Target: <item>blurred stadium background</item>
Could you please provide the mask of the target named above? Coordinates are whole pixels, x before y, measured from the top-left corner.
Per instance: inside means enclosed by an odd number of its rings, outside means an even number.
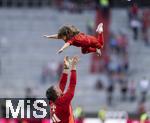
[[[84,123],[99,123],[106,118],[105,122],[110,123],[124,123],[132,119],[141,120],[143,115],[147,115],[145,119],[148,119],[150,108],[150,60],[149,56],[150,52],[150,1],[148,0],[0,0],[0,98],[16,98],[20,97],[24,98],[29,97],[45,97],[45,90],[51,85],[57,82],[61,73],[63,57],[66,55],[72,56],[73,55],[78,54],[82,57],[78,69],[78,82],[75,96],[73,101],[73,105],[77,118],[77,122],[82,123],[83,118],[97,118],[84,120]],[[93,54],[81,55],[79,48],[72,47],[68,49],[60,55],[57,55],[56,52],[64,42],[59,40],[55,41],[46,39],[42,37],[45,34],[51,34],[56,33],[59,27],[64,24],[72,24],[78,27],[80,30],[89,34],[95,34],[95,28],[100,22],[104,22],[105,44],[103,55],[99,58]],[[123,119],[123,121],[107,121],[110,119]]]

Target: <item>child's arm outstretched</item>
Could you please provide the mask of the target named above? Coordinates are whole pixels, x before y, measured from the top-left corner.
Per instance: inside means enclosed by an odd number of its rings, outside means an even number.
[[[62,51],[70,46],[70,43],[65,43],[62,47],[57,53],[59,53],[64,52]]]
[[[44,37],[49,38],[55,39],[59,39],[58,36],[58,34],[55,34],[51,35],[44,35]]]

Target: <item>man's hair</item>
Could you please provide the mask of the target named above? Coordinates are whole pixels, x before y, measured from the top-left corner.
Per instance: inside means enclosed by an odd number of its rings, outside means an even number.
[[[67,25],[63,26],[59,29],[58,34],[58,38],[63,38],[61,37],[66,36],[67,38],[67,40],[78,34],[80,32],[79,29],[78,30],[75,26],[71,25]]]
[[[51,101],[55,102],[55,101],[57,98],[58,97],[56,92],[54,88],[54,86],[52,86],[48,88],[46,92],[46,96],[49,101]]]

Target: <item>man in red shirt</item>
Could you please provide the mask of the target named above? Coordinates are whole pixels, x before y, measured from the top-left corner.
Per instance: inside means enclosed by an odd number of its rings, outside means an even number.
[[[58,85],[52,86],[46,91],[46,95],[50,102],[50,108],[51,118],[53,122],[54,123],[74,123],[73,111],[71,106],[71,102],[74,96],[75,89],[76,85],[76,66],[79,60],[80,59],[76,56],[71,59],[70,59],[67,57],[64,58],[64,68],[62,76]],[[70,65],[71,63],[71,68],[70,83],[66,92],[64,94],[65,87],[67,82],[68,74]]]

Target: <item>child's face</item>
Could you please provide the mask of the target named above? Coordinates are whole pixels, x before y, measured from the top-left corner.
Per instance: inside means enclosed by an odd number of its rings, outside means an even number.
[[[64,36],[62,38],[66,43],[67,38],[68,37]]]

